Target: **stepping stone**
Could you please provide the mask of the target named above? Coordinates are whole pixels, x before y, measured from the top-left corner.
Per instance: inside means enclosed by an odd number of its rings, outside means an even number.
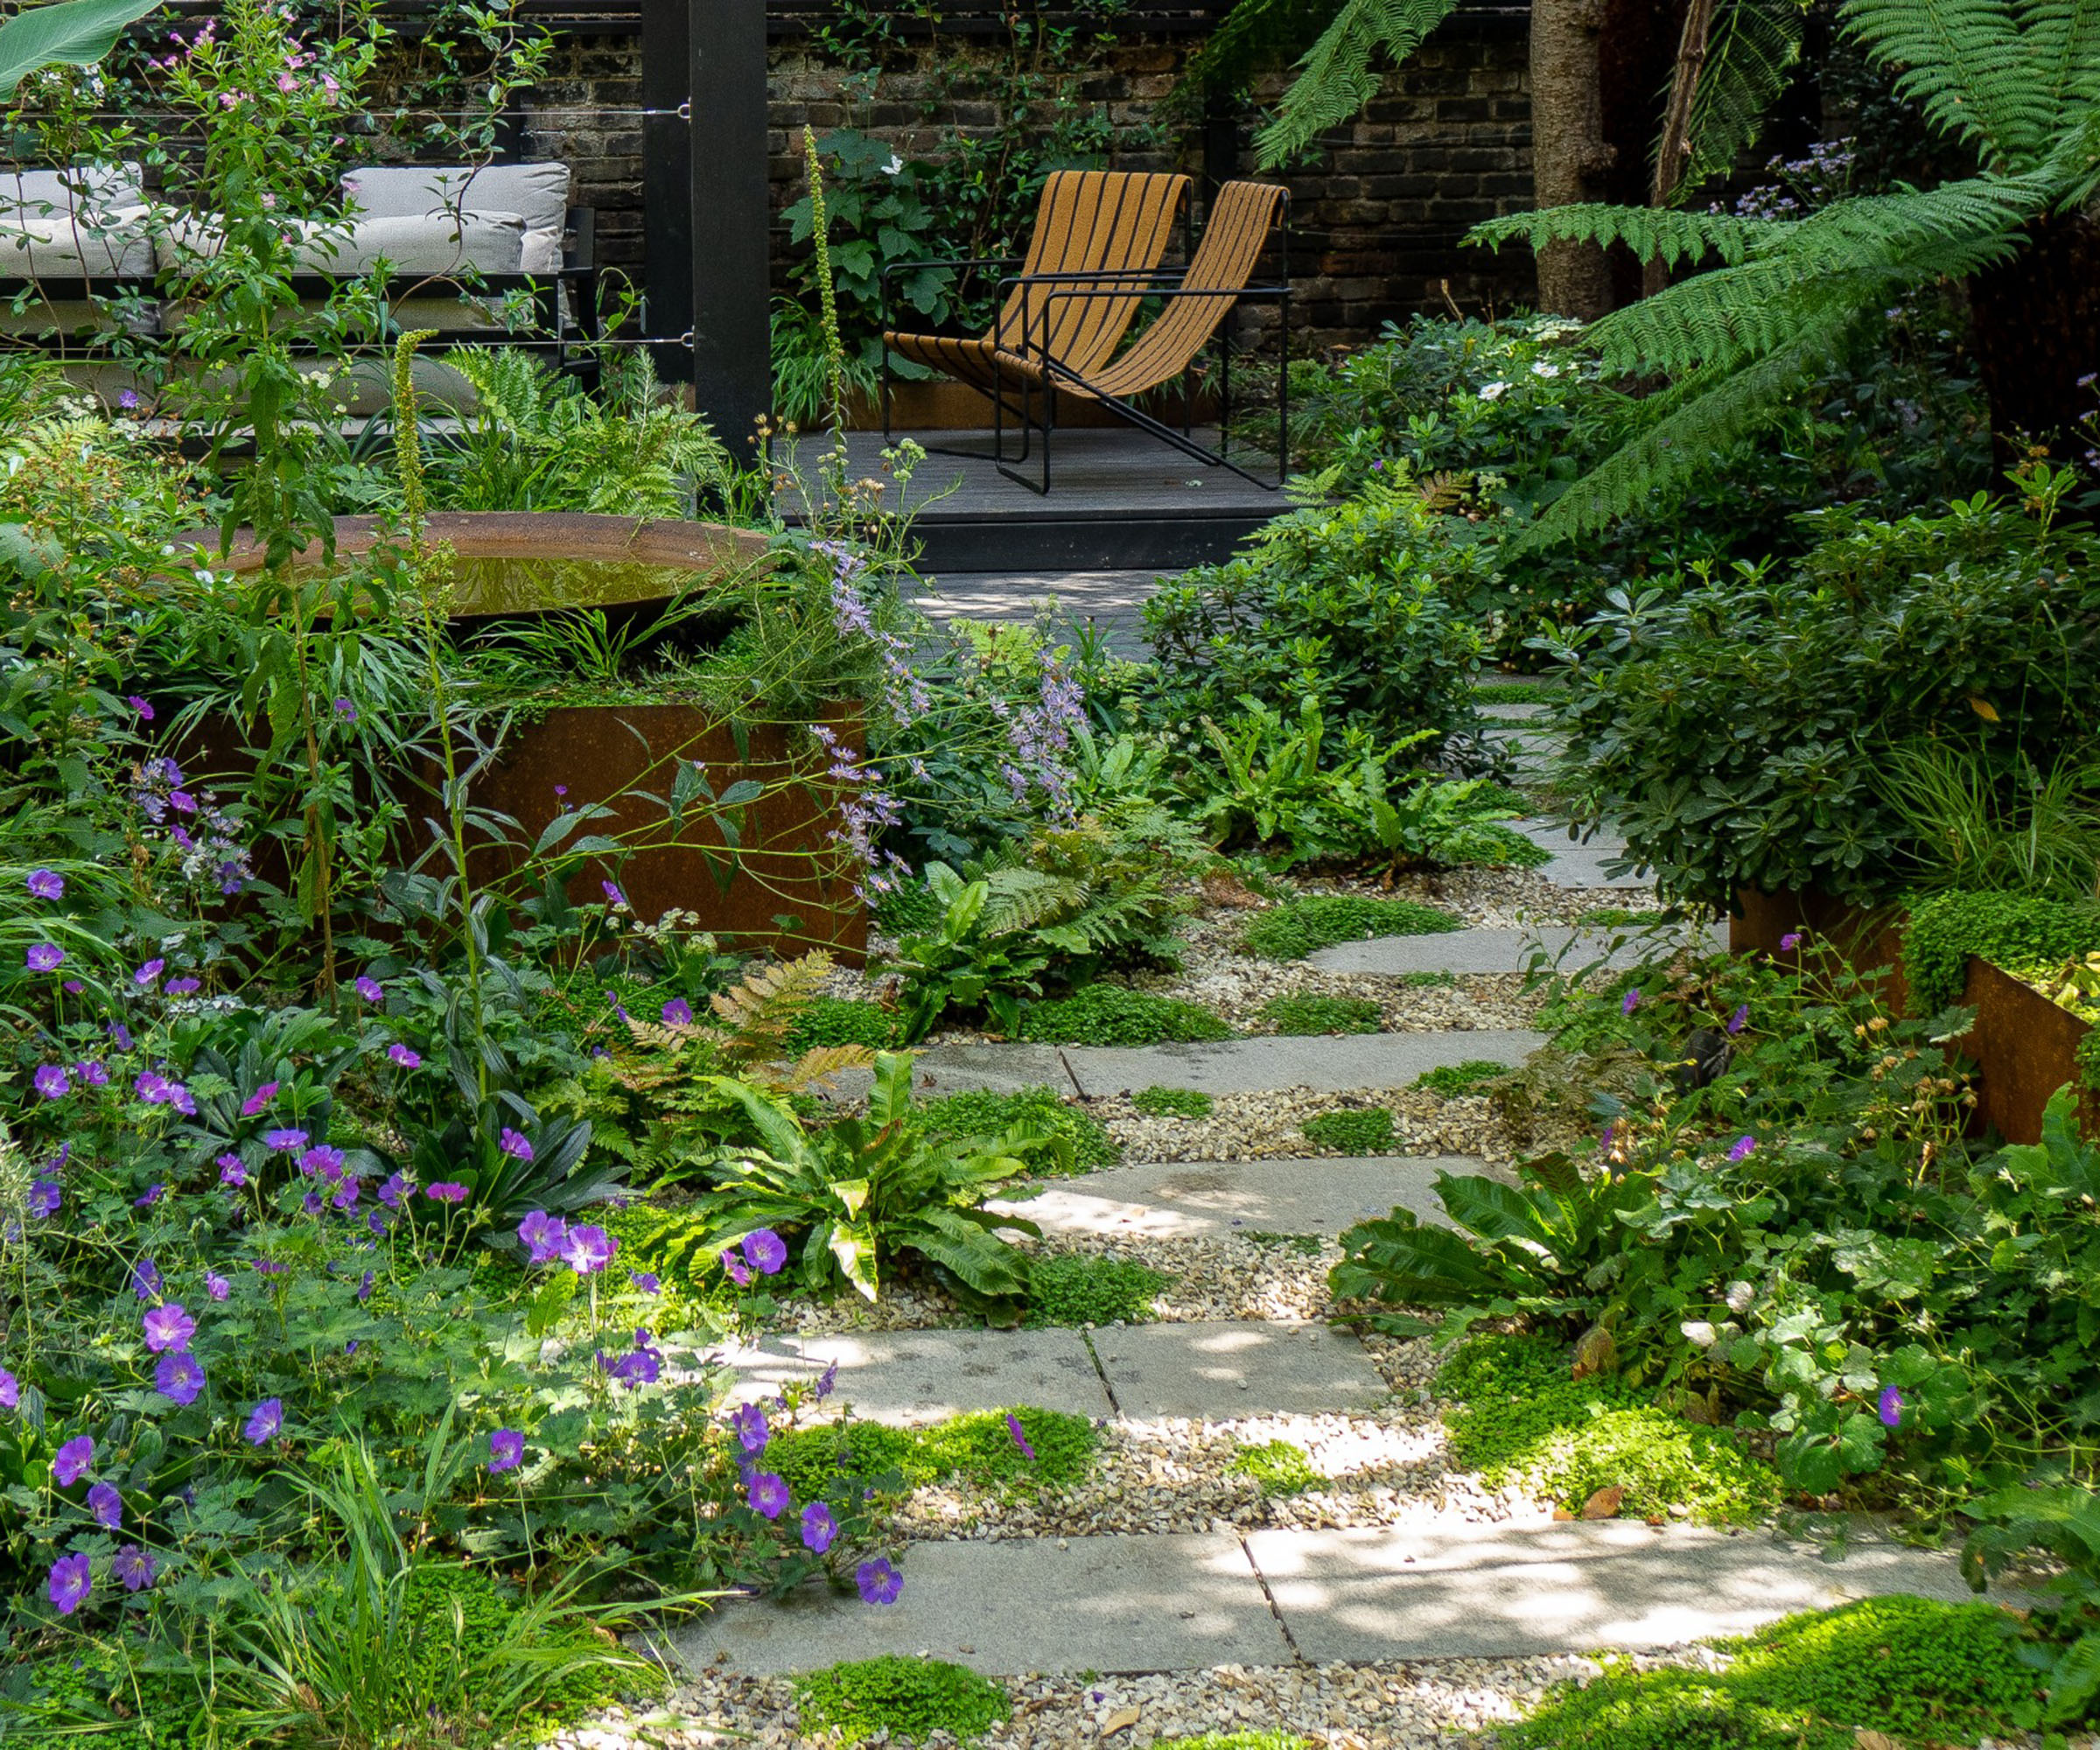
[[[961,1412],[1029,1405],[1096,1418],[1112,1414],[1113,1407],[1082,1335],[1075,1330],[1004,1331],[941,1329],[805,1337],[801,1343],[802,1364],[815,1375],[837,1362],[836,1397],[862,1418],[900,1425],[935,1422]]]
[[[1784,1615],[1871,1595],[1906,1592],[1956,1602],[1970,1598],[1954,1557],[1888,1544],[1852,1542],[1843,1561],[1824,1561],[1816,1546],[1782,1543],[1762,1531],[1731,1535],[1702,1529],[1606,1520],[1517,1530],[1251,1531],[1247,1544],[1299,1653],[1314,1662],[1442,1657],[1519,1656],[1600,1648],[1648,1648],[1741,1633]]]
[[[921,1095],[933,1096],[981,1089],[1005,1093],[1046,1084],[1062,1094],[1071,1091],[1074,1085],[1057,1046],[1015,1043],[947,1044],[922,1049],[914,1068],[914,1089]],[[871,1073],[860,1071],[858,1088],[864,1093]]]
[[[1546,1041],[1544,1034],[1521,1030],[1480,1030],[1306,1038],[1264,1037],[1203,1044],[1172,1044],[1140,1048],[1068,1046],[1061,1054],[1083,1095],[1095,1097],[1161,1085],[1217,1094],[1270,1091],[1301,1086],[1317,1090],[1406,1087],[1428,1070],[1474,1060],[1489,1060],[1514,1066]]]
[[[1119,1410],[1124,1418],[1197,1417],[1224,1419],[1272,1414],[1317,1414],[1376,1406],[1391,1395],[1354,1335],[1324,1326],[1248,1321],[1148,1325],[1096,1329],[1091,1340]]]
[[[1652,878],[1632,874],[1608,875],[1605,864],[1628,853],[1625,840],[1607,829],[1578,842],[1570,838],[1564,822],[1535,820],[1514,822],[1516,830],[1552,855],[1553,859],[1537,872],[1552,885],[1565,888],[1611,888],[1645,892],[1652,884]]]
[[[1405,1207],[1427,1221],[1449,1225],[1432,1187],[1436,1172],[1482,1174],[1508,1181],[1508,1174],[1471,1158],[1452,1157],[1293,1158],[1237,1162],[1138,1165],[1045,1182],[1039,1196],[992,1201],[988,1208],[1024,1216],[1051,1234],[1159,1239],[1210,1238],[1242,1232],[1336,1235],[1362,1221]]]
[[[1469,929],[1439,934],[1376,938],[1324,948],[1306,956],[1310,964],[1324,971],[1391,976],[1440,971],[1465,974],[1507,974],[1524,971],[1534,950],[1543,948],[1550,959],[1571,973],[1600,957],[1614,967],[1632,967],[1655,956],[1664,941],[1670,949],[1693,946],[1706,953],[1720,952],[1726,943],[1719,927],[1675,925],[1662,939],[1650,930],[1630,927],[1577,929],[1562,927]],[[1489,1035],[1461,1033],[1414,1036],[1461,1040]],[[1497,1058],[1493,1050],[1466,1054]]]
[[[1476,711],[1480,718],[1527,722],[1548,716],[1556,708],[1542,702],[1502,702],[1488,695],[1475,694],[1474,701]]]
[[[1228,1533],[938,1543],[913,1545],[902,1555],[903,1592],[895,1605],[874,1607],[816,1586],[801,1588],[786,1602],[735,1601],[669,1637],[675,1651],[696,1670],[724,1655],[732,1670],[761,1675],[801,1671],[885,1654],[928,1655],[999,1676],[1031,1671],[1127,1673],[1204,1669],[1228,1662],[1254,1666],[1287,1665],[1292,1657],[1240,1540]]]

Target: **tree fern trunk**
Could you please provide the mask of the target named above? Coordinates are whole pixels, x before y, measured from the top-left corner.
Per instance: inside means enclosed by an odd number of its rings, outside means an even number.
[[[1972,339],[1999,461],[2009,466],[2033,444],[2047,444],[2061,460],[2086,446],[2077,432],[2078,421],[2096,409],[2094,385],[2085,380],[2100,369],[2100,223],[2081,214],[2044,219],[2030,228],[2026,247],[2011,261],[1976,277],[1970,283]]]
[[[1535,203],[1540,209],[1606,199],[1605,178],[1614,158],[1604,132],[1600,41],[1606,10],[1603,0],[1533,0],[1530,40]],[[1592,245],[1556,242],[1540,249],[1537,264],[1539,304],[1542,310],[1585,320],[1595,319],[1611,308],[1611,276],[1604,252]]]

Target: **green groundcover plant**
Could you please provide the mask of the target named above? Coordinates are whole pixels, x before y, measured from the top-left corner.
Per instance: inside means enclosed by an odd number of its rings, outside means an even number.
[[[839,1745],[853,1746],[881,1735],[919,1743],[940,1731],[963,1743],[1011,1715],[1011,1704],[1002,1686],[961,1666],[930,1659],[884,1656],[870,1660],[837,1664],[796,1678],[797,1700],[806,1726],[833,1732]]]
[[[1338,894],[1314,894],[1291,900],[1257,914],[1242,932],[1242,945],[1250,952],[1271,960],[1299,959],[1322,948],[1381,936],[1445,933],[1463,928],[1460,920],[1446,912],[1411,901]]]

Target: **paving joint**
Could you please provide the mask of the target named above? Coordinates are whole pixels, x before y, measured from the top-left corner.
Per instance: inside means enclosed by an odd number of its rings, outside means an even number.
[[[1109,1402],[1115,1419],[1123,1420],[1124,1412],[1115,1390],[1093,1342],[1091,1330],[1085,1326],[1080,1326],[1078,1333]]]
[[[1306,1664],[1311,1663],[1300,1648],[1260,1565],[1254,1550],[1245,1536],[1241,1535],[1239,1541],[1273,1618],[1294,1660]]]
[[[1083,1101],[1088,1098],[1087,1091],[1082,1084],[1064,1048],[1059,1046],[1056,1049],[1059,1061],[1062,1067],[1076,1096]]]

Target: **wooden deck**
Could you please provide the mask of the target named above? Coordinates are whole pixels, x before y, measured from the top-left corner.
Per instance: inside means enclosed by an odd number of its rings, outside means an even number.
[[[1283,493],[1256,486],[1225,467],[1205,465],[1143,433],[1124,430],[1074,430],[1055,435],[1049,494],[1043,495],[1006,477],[991,461],[990,431],[899,433],[930,450],[969,450],[969,456],[930,452],[901,490],[892,482],[884,502],[912,510],[927,564],[940,570],[974,573],[1148,569],[1172,570],[1225,558],[1245,536],[1292,507]],[[818,490],[817,460],[830,450],[830,438],[815,434],[785,448],[783,460],[802,482],[783,506],[792,522],[807,513],[802,492]],[[879,432],[848,433],[851,479],[887,479]],[[1214,449],[1217,433],[1198,430],[1197,440]]]

